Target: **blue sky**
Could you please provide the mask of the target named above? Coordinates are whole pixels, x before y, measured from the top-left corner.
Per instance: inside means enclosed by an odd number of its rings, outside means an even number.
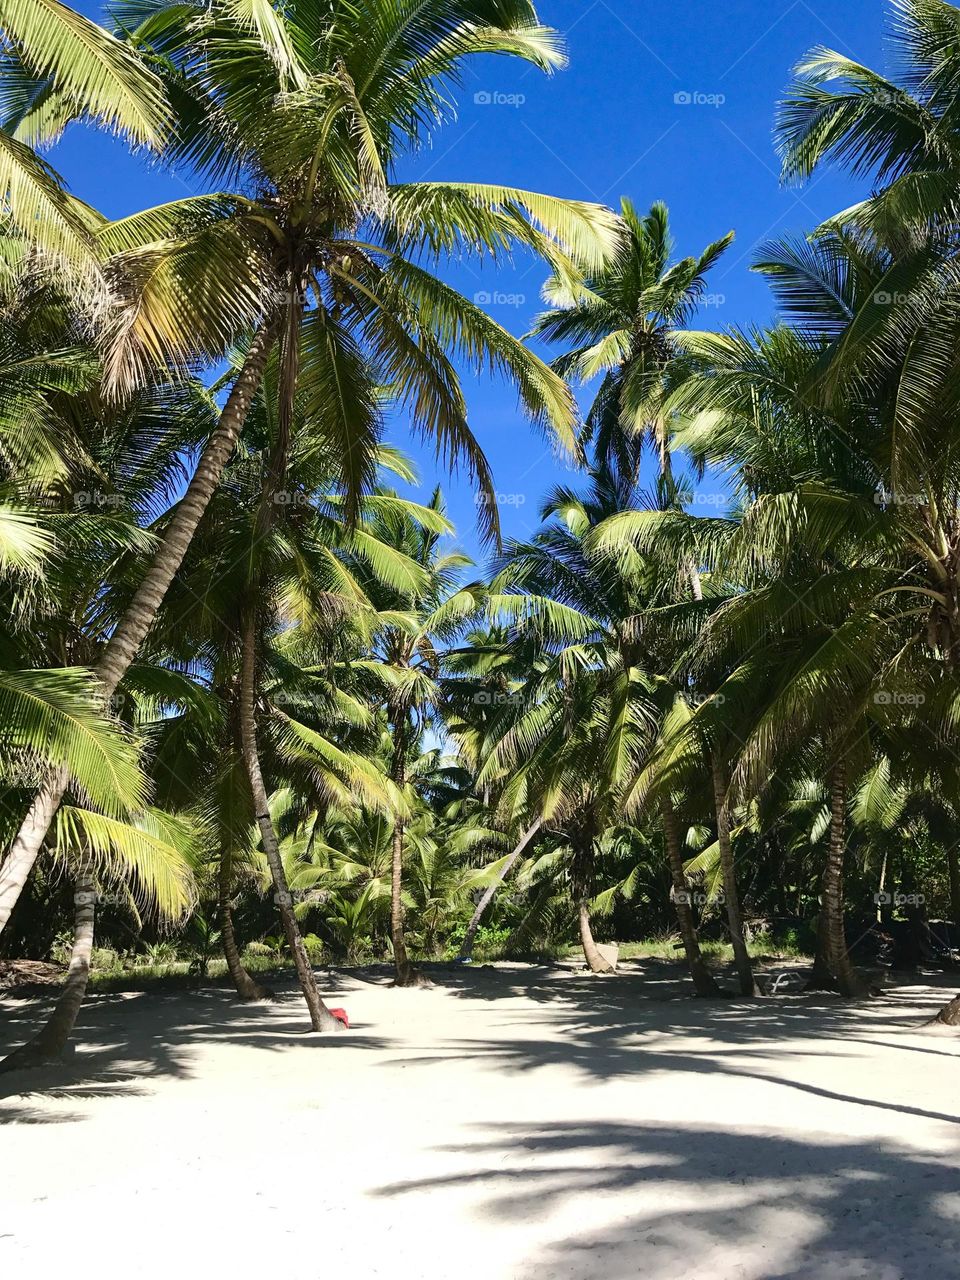
[[[771,135],[775,108],[793,65],[809,47],[822,43],[875,67],[882,66],[885,7],[880,0],[676,0],[668,5],[648,5],[635,0],[540,0],[540,17],[566,35],[571,66],[552,78],[505,59],[479,59],[469,67],[456,122],[437,135],[432,146],[403,164],[401,178],[492,181],[616,205],[625,194],[643,209],[659,198],[668,204],[679,255],[696,252],[732,228],[738,240],[712,276],[711,303],[696,323],[705,328],[766,323],[774,314],[766,285],[748,270],[755,245],[772,236],[806,230],[860,194],[836,174],[824,173],[803,189],[782,189]],[[574,479],[523,417],[509,386],[466,377],[472,425],[492,464],[498,492],[511,498],[500,507],[505,535],[524,537],[536,527],[539,502],[553,484]],[[74,127],[51,158],[77,193],[111,217],[185,194],[195,186],[150,168],[107,137]],[[495,272],[464,263],[448,263],[443,273],[468,296],[487,295],[491,314],[514,333],[522,334],[538,308],[544,269],[525,259]],[[474,499],[464,477],[451,479],[438,470],[429,448],[412,441],[400,421],[391,424],[391,439],[414,456],[422,477],[422,496],[441,480],[462,547],[478,554]],[[103,11],[97,0],[73,0],[92,17]]]

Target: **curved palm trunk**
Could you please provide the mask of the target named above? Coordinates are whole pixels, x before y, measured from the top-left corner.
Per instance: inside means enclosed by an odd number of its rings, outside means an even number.
[[[0,1072],[34,1067],[60,1059],[65,1051],[87,988],[94,937],[96,894],[92,871],[84,866],[76,875],[74,902],[74,936],[70,962],[64,986],[48,1021],[35,1036],[0,1063]]]
[[[429,981],[410,961],[406,945],[404,930],[404,913],[402,897],[402,870],[405,828],[402,820],[398,814],[394,824],[391,848],[391,939],[394,958],[395,974],[394,985],[398,987],[429,985]],[[401,792],[406,782],[405,771],[405,736],[403,724],[396,720],[394,724],[394,747],[391,771],[391,778]]]
[[[321,999],[293,909],[292,900],[284,870],[277,837],[268,808],[268,797],[259,760],[256,731],[255,698],[256,626],[253,609],[248,607],[243,623],[241,677],[239,705],[241,749],[250,784],[257,821],[275,892],[275,896],[285,937],[291,953],[314,1031],[337,1031],[341,1025],[329,1011]]]
[[[485,891],[478,903],[465,933],[457,959],[464,960],[471,958],[475,936],[481,920],[492,901],[498,888],[502,885],[515,864],[538,833],[542,825],[542,818],[537,818],[524,832],[519,842],[509,856],[496,879]]]
[[[726,801],[726,782],[722,763],[716,754],[712,760],[712,772],[715,806],[723,885],[729,931],[731,938],[741,994],[749,996],[756,994],[752,966],[745,939],[739,901],[730,833],[729,813]]]
[[[667,854],[679,927],[690,972],[698,996],[712,996],[720,994],[720,989],[706,965],[700,950],[693,914],[688,898],[689,888],[684,871],[679,826],[676,813],[669,798],[663,797],[661,808]]]
[[[272,325],[264,325],[256,335],[189,484],[165,530],[151,564],[109,640],[95,670],[105,702],[109,700],[134,659],[141,644],[152,625],[164,597],[180,565],[237,442],[253,398],[258,389],[277,333]],[[57,770],[35,798],[3,864],[0,874],[0,933],[5,926],[32,869],[69,779],[65,770]]]
[[[585,837],[575,852],[572,880],[576,899],[580,940],[586,962],[592,973],[597,974],[613,972],[613,967],[600,953],[593,937],[589,904],[593,878],[593,841]]]
[[[236,941],[230,901],[229,871],[226,859],[221,854],[218,887],[219,891],[218,900],[222,945],[227,968],[238,995],[243,1001],[255,1001],[267,999],[269,994],[248,972],[242,962]]]
[[[587,965],[593,974],[609,973],[613,972],[613,967],[599,952],[592,934],[591,920],[588,899],[584,896],[579,899],[578,906],[578,918],[581,943]]]

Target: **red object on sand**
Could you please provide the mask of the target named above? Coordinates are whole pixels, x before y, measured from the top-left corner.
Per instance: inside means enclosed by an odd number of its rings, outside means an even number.
[[[329,1012],[330,1012],[332,1016],[342,1023],[345,1028],[349,1029],[349,1021],[346,1011],[342,1008],[330,1008]]]

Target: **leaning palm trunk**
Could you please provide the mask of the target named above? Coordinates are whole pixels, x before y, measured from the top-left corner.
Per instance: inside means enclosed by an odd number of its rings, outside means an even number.
[[[475,936],[481,920],[497,891],[509,874],[513,867],[542,827],[542,818],[537,818],[526,830],[518,843],[507,859],[494,882],[487,888],[478,903],[465,933],[459,952],[458,959],[465,960],[471,958]]]
[[[613,972],[613,967],[601,954],[593,937],[590,910],[590,894],[593,878],[593,849],[591,840],[585,838],[575,853],[572,878],[578,914],[578,921],[581,944],[586,962],[592,973],[596,974]]]
[[[4,929],[28,879],[68,783],[69,775],[66,768],[52,769],[36,795],[6,857],[0,866],[0,934]]]
[[[69,967],[64,986],[49,1020],[34,1037],[12,1053],[0,1065],[0,1071],[30,1068],[61,1059],[73,1032],[78,1013],[83,1001],[88,983],[94,935],[96,898],[94,878],[89,866],[85,864],[75,878],[75,896],[74,937]]]
[[[309,1012],[312,1028],[316,1031],[336,1031],[341,1027],[321,999],[293,909],[291,896],[283,867],[279,844],[268,807],[268,797],[261,769],[257,742],[255,703],[256,621],[253,607],[247,606],[243,624],[239,714],[242,755],[250,784],[255,812],[264,851],[270,871],[282,926]]]
[[[268,995],[267,991],[255,981],[243,965],[236,940],[230,900],[229,872],[227,859],[221,854],[218,885],[219,891],[219,913],[222,945],[227,968],[238,995],[243,1001],[254,1001],[266,999]]]
[[[596,974],[613,972],[613,967],[601,954],[595,942],[592,932],[589,903],[586,897],[581,897],[578,903],[578,916],[580,937],[585,959],[588,966],[592,973]]]
[[[750,959],[745,939],[740,907],[730,832],[729,812],[726,797],[726,785],[723,767],[719,757],[715,755],[712,762],[712,772],[723,887],[729,928],[741,994],[754,995],[756,991]]]
[[[183,560],[194,533],[216,489],[242,429],[252,401],[258,389],[276,336],[273,326],[266,325],[258,331],[191,480],[165,530],[151,564],[109,640],[95,670],[104,703],[108,702],[134,659],[157,614],[164,597]],[[35,798],[0,869],[0,933],[4,928],[34,865],[69,780],[66,770],[55,769]]]
[[[665,796],[661,802],[662,819],[678,923],[689,969],[698,996],[712,996],[720,994],[720,990],[713,976],[707,967],[702,955],[689,899],[689,888],[684,871],[677,815],[669,798]]]

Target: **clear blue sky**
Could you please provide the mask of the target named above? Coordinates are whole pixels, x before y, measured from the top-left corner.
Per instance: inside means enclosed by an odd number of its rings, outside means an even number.
[[[766,285],[748,270],[753,247],[771,236],[808,229],[859,195],[835,174],[823,174],[802,190],[781,188],[772,141],[773,112],[793,65],[811,45],[823,43],[869,65],[882,66],[885,8],[880,0],[688,0],[652,6],[637,0],[540,0],[540,18],[566,34],[570,68],[550,78],[503,59],[480,59],[471,66],[461,96],[459,118],[404,166],[401,177],[492,181],[613,204],[626,194],[642,207],[663,199],[670,209],[679,255],[692,253],[732,228],[738,241],[712,277],[712,302],[696,323],[705,328],[764,323],[773,316]],[[523,537],[535,528],[539,499],[556,481],[573,479],[517,410],[515,394],[505,385],[467,380],[472,426],[492,463],[498,491],[515,499],[500,509],[506,535]],[[51,157],[77,193],[111,217],[188,193],[187,185],[128,156],[116,142],[75,126]],[[444,274],[469,296],[486,293],[496,320],[521,335],[538,307],[544,269],[525,260],[496,273],[451,263]],[[395,423],[390,436],[416,458],[426,494],[440,478],[464,548],[476,554],[475,505],[467,483],[439,473],[431,454]],[[73,0],[92,17],[104,10],[97,0]],[[722,99],[718,103],[676,102],[677,94]]]

